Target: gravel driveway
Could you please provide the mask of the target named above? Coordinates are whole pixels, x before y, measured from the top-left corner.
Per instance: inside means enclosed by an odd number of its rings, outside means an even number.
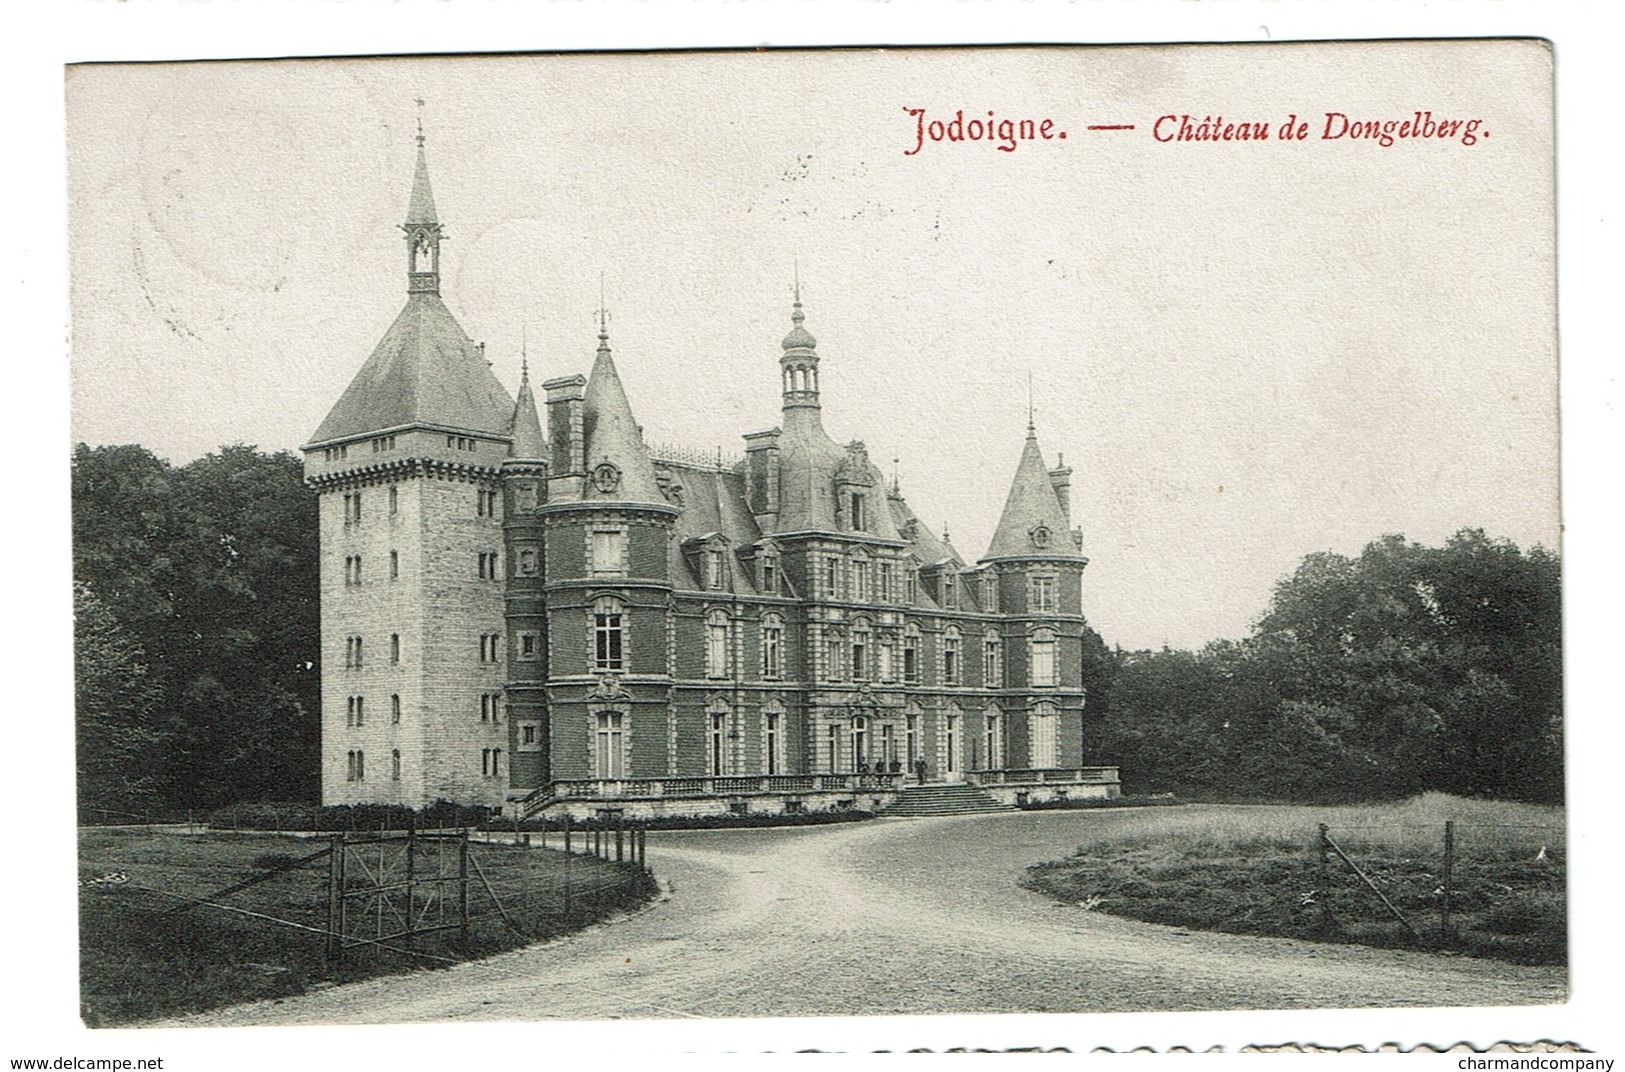
[[[647,860],[672,894],[648,910],[563,940],[448,969],[328,988],[295,998],[215,1010],[176,1023],[217,1026],[245,1024],[807,1015],[829,1014],[1057,1012],[1387,1006],[1476,1006],[1560,1002],[1566,997],[1565,971],[1458,957],[1194,932],[1124,920],[1051,901],[1015,885],[1027,864],[1068,855],[1100,814],[1078,811],[891,820],[808,828],[650,833]]]

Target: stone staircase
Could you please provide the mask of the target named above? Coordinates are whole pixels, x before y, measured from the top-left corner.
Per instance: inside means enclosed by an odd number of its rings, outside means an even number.
[[[896,801],[880,811],[883,816],[908,817],[973,814],[1015,811],[1014,807],[997,801],[978,787],[964,783],[929,783],[924,785],[908,785],[902,788]]]

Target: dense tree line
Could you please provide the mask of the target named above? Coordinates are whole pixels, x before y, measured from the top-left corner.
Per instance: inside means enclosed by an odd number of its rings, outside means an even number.
[[[319,735],[319,598],[316,498],[303,486],[301,460],[286,452],[267,454],[239,444],[176,468],[138,445],[91,448],[80,443],[73,456],[72,480],[78,770],[80,799],[86,806],[125,810],[179,811],[239,800],[314,800],[317,790]]]
[[[1121,766],[1126,790],[1236,799],[1341,800],[1401,795],[1432,789],[1468,795],[1560,802],[1563,792],[1560,570],[1556,556],[1538,546],[1526,552],[1477,530],[1462,530],[1440,548],[1427,548],[1394,535],[1372,543],[1356,558],[1330,553],[1312,554],[1276,586],[1270,607],[1246,640],[1216,642],[1198,650],[1097,654],[1098,736],[1091,753]]]

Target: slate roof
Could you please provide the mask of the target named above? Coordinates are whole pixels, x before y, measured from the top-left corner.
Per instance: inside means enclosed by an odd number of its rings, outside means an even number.
[[[512,441],[508,456],[518,459],[537,460],[549,458],[548,448],[528,376],[528,367],[522,369],[521,382],[512,420]]]
[[[983,561],[1008,556],[1041,556],[1059,558],[1081,558],[1072,541],[1071,526],[1052,485],[1034,433],[1030,430],[997,528]],[[1049,529],[1050,537],[1047,546],[1041,548],[1033,542],[1032,533],[1039,524]]]
[[[582,497],[586,501],[610,501],[667,504],[656,482],[650,455],[634,417],[604,334],[599,334],[600,343],[583,398],[583,426],[586,449],[585,462],[588,472],[606,461],[614,465],[622,472],[618,485],[608,492],[600,491],[590,478],[585,484]]]
[[[514,412],[514,400],[493,373],[480,350],[436,294],[415,292],[312,437],[311,445],[411,425],[431,425],[507,437]]]

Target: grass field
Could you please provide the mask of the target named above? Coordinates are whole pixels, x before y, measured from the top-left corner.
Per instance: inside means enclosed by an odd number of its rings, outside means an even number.
[[[1204,805],[1101,813],[1098,833],[1067,859],[1030,867],[1024,884],[1065,902],[1150,922],[1221,931],[1400,947],[1436,948],[1530,964],[1566,963],[1566,854],[1562,808],[1425,795],[1401,803],[1343,807]],[[1423,936],[1420,941],[1393,916],[1353,870],[1333,853],[1323,869],[1316,835],[1319,823],[1327,824],[1332,839]],[[1455,822],[1450,929],[1444,929],[1444,821]]]
[[[644,902],[657,891],[647,872],[579,856],[482,843],[471,844],[470,854],[509,916],[506,921],[477,877],[469,885],[470,928],[466,941],[454,930],[414,938],[410,954],[398,940],[394,949],[361,944],[330,963],[324,955],[329,861],[320,859],[244,890],[218,897],[217,892],[320,850],[324,840],[260,835],[88,830],[80,834],[81,1011],[88,1026],[114,1026],[247,1001],[293,995],[321,985],[429,967],[482,956],[563,934]],[[419,867],[455,874],[455,852],[449,865],[426,851]],[[365,881],[363,862],[353,863],[348,887]],[[425,907],[424,922],[442,919],[440,902]],[[370,917],[353,920],[357,935],[369,934]],[[366,901],[393,930],[384,904]],[[187,898],[215,901],[236,910],[188,903]]]

